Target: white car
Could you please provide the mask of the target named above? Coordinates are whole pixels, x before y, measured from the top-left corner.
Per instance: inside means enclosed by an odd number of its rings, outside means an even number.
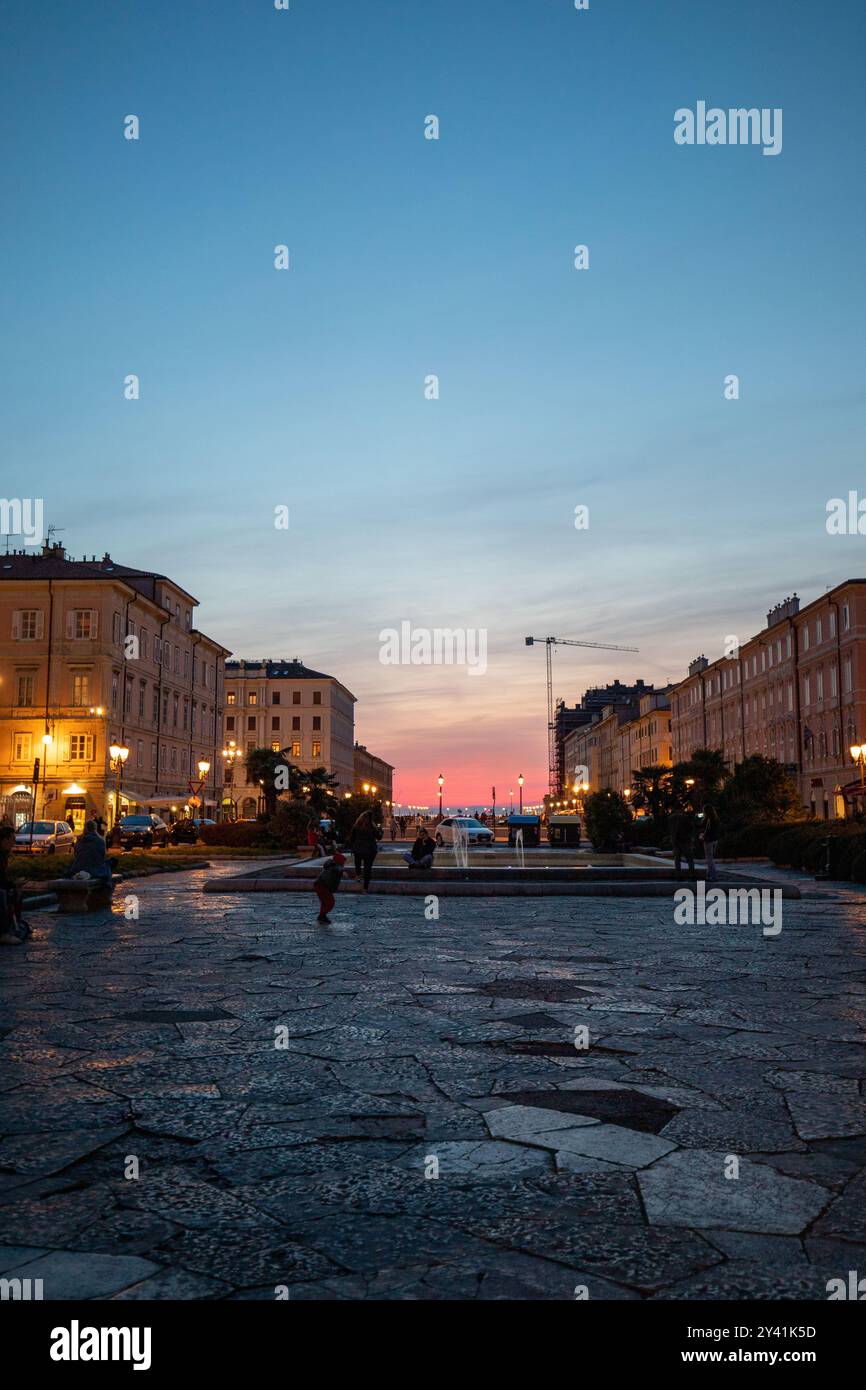
[[[66,822],[46,821],[36,821],[23,824],[16,833],[15,839],[16,849],[20,851],[28,851],[53,853],[58,849],[73,849],[77,835]]]
[[[473,817],[466,817],[458,816],[445,818],[436,829],[435,838],[437,845],[454,844],[455,833],[459,833],[471,844],[493,845],[494,837],[492,830]]]

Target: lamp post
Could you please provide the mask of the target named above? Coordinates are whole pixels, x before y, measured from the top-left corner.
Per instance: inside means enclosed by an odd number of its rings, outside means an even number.
[[[866,764],[866,745],[851,745],[849,750],[853,761],[859,765],[861,787],[866,786],[866,778],[864,778],[864,764]]]
[[[120,805],[122,774],[123,767],[129,755],[129,748],[124,745],[113,743],[109,750],[111,762],[110,766],[116,775],[114,809],[112,829],[116,829],[120,818]]]
[[[525,779],[522,773],[518,775],[519,793],[519,811],[522,816],[523,810],[523,788]]]
[[[238,751],[235,740],[230,740],[228,744],[222,751],[222,756],[225,766],[225,787],[233,787],[233,766],[238,755]],[[237,804],[233,797],[228,798],[230,806],[233,808],[235,819],[237,814]]]

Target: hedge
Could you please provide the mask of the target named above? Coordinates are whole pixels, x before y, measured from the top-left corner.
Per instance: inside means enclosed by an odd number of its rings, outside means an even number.
[[[266,825],[258,822],[245,822],[222,822],[212,826],[201,826],[200,837],[204,844],[229,846],[237,848],[247,848],[265,846],[270,843],[270,836]]]

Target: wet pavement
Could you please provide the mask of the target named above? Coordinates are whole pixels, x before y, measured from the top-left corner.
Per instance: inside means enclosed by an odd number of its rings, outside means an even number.
[[[203,895],[201,882],[246,866],[222,866],[129,882],[108,913],[82,917],[33,912],[34,940],[0,955],[0,1276],[42,1278],[45,1298],[647,1299],[827,1298],[827,1282],[866,1267],[866,1100],[864,1096],[866,898],[826,890],[785,904],[782,931],[770,938],[757,926],[679,926],[669,900],[339,897],[330,929],[315,925],[315,898]]]

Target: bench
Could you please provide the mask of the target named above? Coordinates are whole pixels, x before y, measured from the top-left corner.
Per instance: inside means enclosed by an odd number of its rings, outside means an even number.
[[[115,874],[110,885],[105,880],[89,879],[58,879],[53,881],[50,886],[57,896],[59,913],[71,913],[91,911],[103,908],[110,907],[115,884],[121,880]]]

